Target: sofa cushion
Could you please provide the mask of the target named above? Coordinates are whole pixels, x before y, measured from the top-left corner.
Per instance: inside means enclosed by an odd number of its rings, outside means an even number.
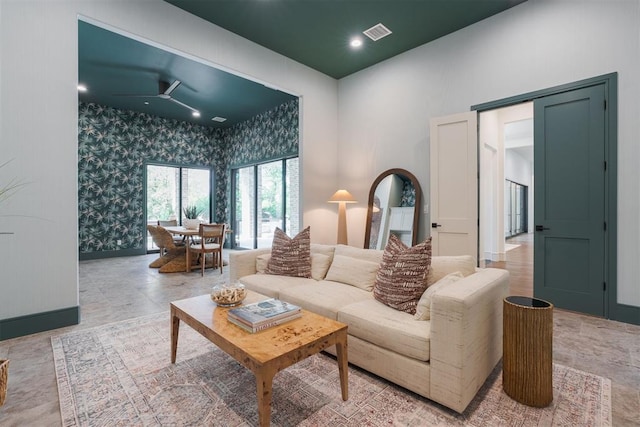
[[[280,299],[300,306],[305,309],[335,320],[338,312],[342,307],[351,303],[365,300],[369,300],[373,298],[372,293],[353,286],[346,286],[340,283],[325,280],[323,281],[291,287],[281,289],[280,295]]]
[[[271,254],[269,253],[265,253],[267,254],[262,254],[257,256],[256,259],[256,272],[260,274],[265,274],[266,269],[270,258],[271,258]]]
[[[288,288],[297,286],[310,284],[317,285],[317,281],[311,279],[290,277],[288,276],[280,276],[261,274],[253,274],[240,278],[240,283],[244,284],[247,289],[251,290],[270,297],[278,298],[282,290]]]
[[[325,279],[332,262],[332,256],[327,255],[322,253],[311,253],[311,272],[312,278],[319,281]]]
[[[444,287],[449,286],[464,277],[461,272],[454,272],[447,275],[426,289],[418,302],[414,316],[415,320],[430,320],[430,309],[432,296],[440,289]]]
[[[326,275],[326,280],[352,285],[367,291],[372,291],[376,279],[376,275],[379,267],[378,263],[362,259],[336,254],[335,254],[329,270]]]
[[[416,322],[412,315],[391,308],[373,299],[355,302],[339,309],[337,320],[347,324],[349,334],[384,348],[412,358],[424,361],[429,361],[430,345],[430,322]]]
[[[316,280],[322,280],[324,279],[331,264],[332,256],[322,253],[316,252],[315,254],[312,249],[311,254],[311,277]],[[270,252],[256,256],[256,272],[260,274],[265,274],[268,262],[271,256]]]
[[[397,236],[390,234],[383,256],[383,260],[378,271],[373,292],[375,299],[393,308],[414,315],[417,303],[427,286],[427,276],[429,269],[431,257],[431,237],[414,247],[407,247]]]
[[[471,255],[462,255],[460,256],[438,256],[432,257],[430,270],[427,279],[427,285],[430,286],[448,274],[458,271],[465,277],[466,277],[476,272],[476,261]]]
[[[312,255],[315,253],[317,253],[329,256],[332,260],[335,250],[336,246],[334,245],[327,245],[323,244],[311,243],[310,250]]]
[[[310,236],[310,228],[309,226],[292,238],[286,235],[280,228],[276,227],[272,245],[271,256],[268,262],[265,272],[266,274],[298,277],[311,278]]]
[[[378,263],[378,264],[382,261],[383,251],[381,250],[366,249],[358,248],[346,245],[338,244],[335,248],[334,254],[363,260]]]

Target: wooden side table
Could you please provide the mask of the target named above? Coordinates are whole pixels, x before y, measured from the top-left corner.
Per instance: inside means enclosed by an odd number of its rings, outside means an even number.
[[[551,303],[538,299],[519,296],[511,296],[504,299],[503,306],[503,388],[507,395],[519,402],[534,407],[544,407],[550,404],[553,399],[552,376],[553,372],[552,359],[553,307]]]

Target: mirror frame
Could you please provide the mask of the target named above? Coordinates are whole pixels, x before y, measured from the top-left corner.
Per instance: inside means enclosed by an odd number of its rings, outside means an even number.
[[[412,230],[412,247],[417,244],[418,233],[419,217],[421,203],[421,187],[416,177],[407,170],[399,168],[395,168],[384,171],[374,181],[371,186],[369,193],[367,211],[365,235],[364,244],[364,248],[369,248],[371,233],[371,223],[372,219],[374,198],[377,187],[383,179],[390,175],[399,175],[404,179],[410,181],[414,186],[416,195],[415,199],[413,223]]]

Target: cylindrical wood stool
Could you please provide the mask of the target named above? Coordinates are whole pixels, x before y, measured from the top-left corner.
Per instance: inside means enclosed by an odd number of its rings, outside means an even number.
[[[550,404],[553,399],[552,370],[553,305],[545,301],[529,297],[511,296],[504,299],[503,308],[503,388],[507,395],[519,402],[534,407],[544,407]]]

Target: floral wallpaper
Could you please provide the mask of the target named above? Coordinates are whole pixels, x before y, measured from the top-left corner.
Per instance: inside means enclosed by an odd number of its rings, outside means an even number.
[[[230,128],[222,130],[89,103],[79,103],[78,146],[79,253],[133,249],[141,249],[144,245],[144,161],[191,165],[213,166],[215,177],[215,221],[227,220],[226,209],[228,197],[229,167],[235,164],[255,162],[298,154],[298,103],[296,99]],[[123,241],[120,246],[115,245],[117,240]]]
[[[298,100],[296,99],[233,127],[219,131],[220,137],[227,145],[229,165],[235,167],[267,160],[280,158],[291,155],[297,155],[298,151],[299,132],[298,119]]]
[[[255,117],[232,127],[217,130],[217,140],[222,141],[225,146],[224,153],[226,169],[252,164],[285,157],[298,155],[299,141],[299,117],[298,100],[294,99]],[[225,211],[230,197],[230,174],[228,169],[216,189],[216,198],[219,202],[216,207],[214,218],[224,218],[229,221],[228,215]]]

